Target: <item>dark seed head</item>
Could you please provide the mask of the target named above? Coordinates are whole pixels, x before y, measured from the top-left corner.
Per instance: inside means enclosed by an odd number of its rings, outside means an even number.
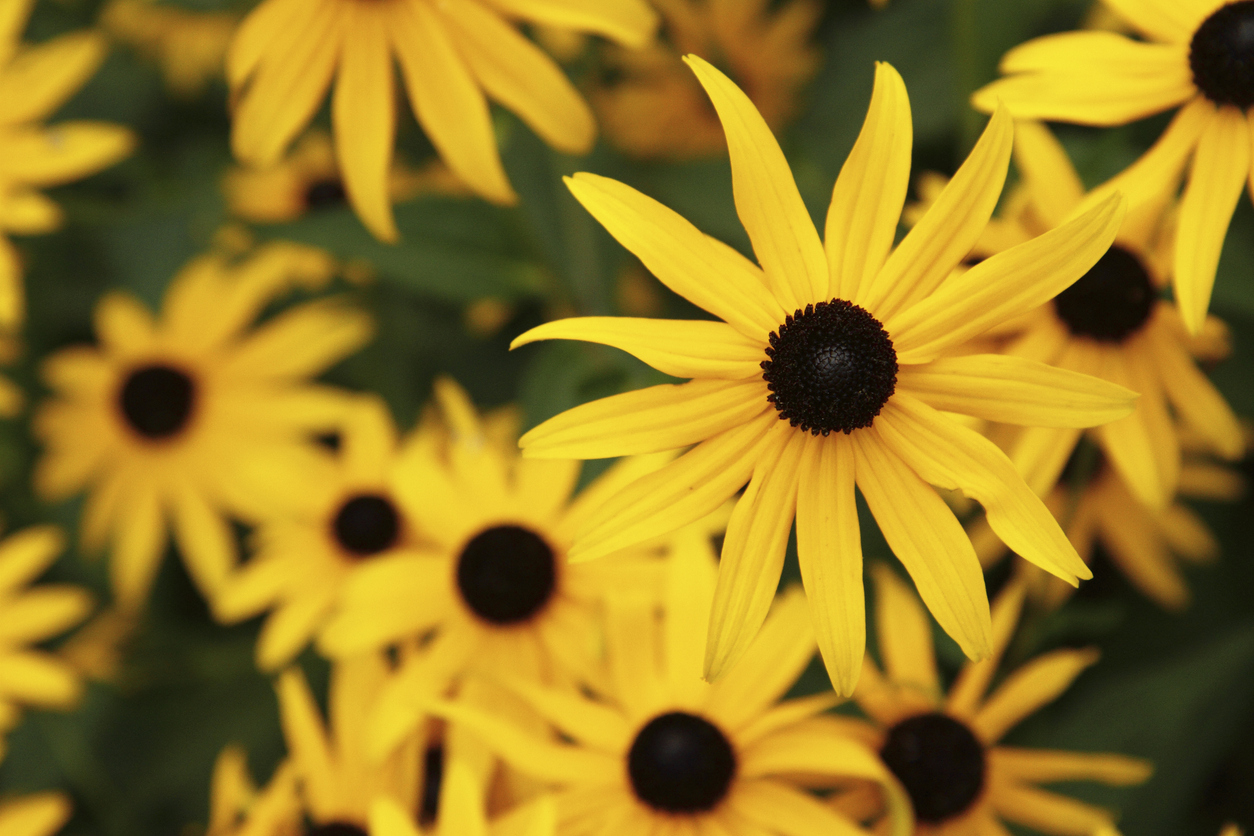
[[[337,821],[315,826],[308,831],[307,836],[368,836],[367,831],[361,826],[350,823]]]
[[[1220,105],[1234,105],[1242,109],[1254,106],[1254,0],[1241,0],[1221,7],[1202,23],[1192,38],[1189,58],[1195,84],[1202,93],[1213,102]]]
[[[140,435],[153,440],[169,438],[185,428],[195,405],[196,388],[191,376],[170,366],[155,364],[139,368],[129,374],[120,390],[118,398],[120,408],[129,426]]]
[[[386,550],[394,545],[400,533],[400,517],[393,503],[385,496],[374,494],[359,494],[350,498],[342,504],[333,521],[333,529],[336,540],[342,548],[351,553],[363,557],[373,555]]]
[[[644,726],[635,738],[628,755],[628,772],[634,792],[643,803],[666,813],[696,813],[711,810],[726,796],[736,772],[736,759],[734,751],[726,736],[713,724],[701,717],[683,712],[673,712],[657,716]]]
[[[312,182],[307,188],[304,198],[305,205],[308,210],[313,210],[343,206],[348,199],[342,181],[328,178]]]
[[[504,525],[486,529],[472,538],[462,550],[457,567],[457,582],[459,590],[468,607],[478,616],[489,623],[503,626],[525,622],[543,610],[555,591],[557,579],[554,553],[545,540],[529,529],[513,525]]]
[[[1115,244],[1086,274],[1054,299],[1055,310],[1072,334],[1104,342],[1121,342],[1136,332],[1146,323],[1153,309],[1156,296],[1153,284],[1141,261],[1135,255]]]
[[[780,414],[780,418],[815,435],[839,431],[847,434],[856,429],[870,426],[894,391],[898,366],[893,343],[879,322],[864,309],[845,300],[837,299],[808,306],[786,319],[783,325],[769,336],[768,360],[762,362],[763,377],[772,393],[768,397]]]
[[[444,746],[437,743],[428,747],[424,754],[423,782],[421,787],[419,803],[419,823],[427,827],[436,820],[439,812],[439,802],[442,786],[444,766]]]
[[[970,808],[982,791],[985,778],[985,759],[984,748],[967,726],[944,713],[929,713],[908,718],[890,729],[880,753],[883,761],[901,782],[911,799],[918,821],[935,824],[962,814]]]

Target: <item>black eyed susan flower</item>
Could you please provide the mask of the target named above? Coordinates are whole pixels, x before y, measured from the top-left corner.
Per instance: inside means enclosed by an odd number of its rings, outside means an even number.
[[[1002,60],[1001,69],[1008,77],[980,89],[973,98],[975,106],[989,112],[1001,101],[1017,118],[1042,119],[1105,126],[1122,124],[1180,107],[1168,128],[1150,151],[1109,185],[1122,191],[1133,206],[1177,188],[1187,166],[1190,174],[1183,195],[1173,273],[1175,295],[1187,329],[1196,333],[1203,325],[1227,228],[1251,169],[1251,131],[1248,115],[1254,96],[1254,0],[1179,0],[1105,0],[1106,4],[1132,25],[1143,41],[1112,32],[1070,32],[1037,39],[1012,49]]]
[[[744,649],[760,626],[774,596],[795,512],[799,558],[824,660],[838,692],[851,693],[860,667],[865,635],[860,541],[854,499],[856,485],[938,621],[972,658],[984,658],[991,649],[988,607],[980,565],[959,523],[931,486],[962,490],[985,505],[993,526],[1022,556],[1072,583],[1090,574],[1053,519],[996,446],[941,411],[1015,423],[1077,427],[1103,423],[1130,413],[1133,394],[1119,386],[1017,357],[941,357],[947,350],[1052,298],[1091,268],[1115,237],[1123,214],[1117,197],[1064,226],[951,277],[982,231],[1001,192],[1013,140],[1010,117],[997,113],[970,157],[927,214],[894,250],[892,246],[909,178],[912,131],[908,98],[899,74],[881,63],[864,129],[836,184],[822,244],[774,137],[744,94],[705,61],[688,57],[722,120],[730,149],[736,205],[763,269],[624,184],[585,173],[566,181],[583,205],[664,283],[724,322],[588,318],[547,323],[516,339],[515,345],[551,338],[584,339],[625,349],[665,373],[694,380],[615,396],[575,408],[531,430],[520,440],[527,456],[597,458],[697,445],[673,463],[627,487],[588,519],[572,555],[585,561],[685,524],[719,506],[749,482],[729,522],[709,635],[706,673],[717,678]]]
[[[398,62],[413,111],[448,166],[477,193],[500,204],[516,200],[501,164],[485,95],[514,111],[554,148],[574,154],[590,149],[596,126],[587,105],[558,67],[504,18],[559,25],[606,36],[630,45],[643,46],[656,26],[656,16],[642,0],[577,0],[555,4],[510,0],[439,2],[432,0],[265,0],[242,23],[227,55],[227,77],[235,98],[232,143],[236,156],[248,164],[265,167],[277,163],[287,146],[312,118],[334,77],[336,82],[331,108],[337,154],[348,199],[371,232],[386,241],[397,238],[387,186],[396,117],[394,62]]]
[[[270,611],[257,641],[256,658],[262,670],[273,670],[287,664],[327,622],[346,583],[356,570],[374,560],[427,554],[419,538],[416,510],[395,487],[395,466],[400,446],[392,420],[383,401],[371,396],[354,406],[343,422],[338,458],[319,479],[305,487],[299,498],[299,506],[290,513],[262,522],[254,534],[255,554],[225,581],[213,602],[216,616],[231,623]]]
[[[215,590],[235,562],[235,545],[226,514],[252,522],[299,497],[322,462],[310,452],[307,436],[336,428],[347,402],[341,393],[306,381],[359,346],[371,335],[370,319],[336,299],[317,301],[286,311],[256,328],[249,327],[264,306],[295,285],[319,287],[329,279],[334,264],[324,252],[295,245],[274,243],[238,263],[215,253],[195,259],[170,283],[159,319],[129,295],[113,292],[97,305],[95,323],[100,346],[66,348],[46,360],[42,374],[57,396],[41,405],[33,429],[47,448],[34,473],[38,495],[57,501],[87,488],[81,528],[82,543],[91,550],[112,543],[111,582],[119,607],[133,610],[143,603],[164,551],[167,528],[172,528],[190,574],[207,594]]]
[[[645,549],[595,565],[568,565],[565,557],[574,533],[604,496],[657,463],[632,460],[608,472],[572,500],[571,495],[580,469],[578,462],[522,459],[517,453],[516,434],[496,432],[480,418],[463,391],[449,380],[437,381],[436,393],[447,429],[445,444],[430,435],[405,450],[392,479],[392,496],[411,514],[410,521],[423,548],[381,555],[357,567],[342,586],[338,611],[319,638],[318,648],[336,658],[419,639],[435,631],[423,653],[406,656],[396,676],[386,686],[375,717],[376,751],[388,751],[424,718],[423,698],[452,685],[468,670],[506,671],[535,681],[568,682],[596,679],[599,611],[606,596],[656,591],[659,562]]]
[[[8,836],[50,836],[59,831],[70,817],[72,809],[69,799],[61,793],[45,792],[10,799],[0,802],[0,832]]]
[[[1144,761],[1119,755],[1022,748],[1000,745],[1001,738],[1020,721],[1061,694],[1098,657],[1094,650],[1058,650],[1040,656],[1009,675],[990,695],[986,693],[1017,623],[1023,599],[1023,588],[1012,583],[993,606],[994,643],[992,656],[984,661],[966,664],[946,694],[942,689],[932,645],[932,631],[927,615],[911,591],[882,565],[876,573],[876,622],[884,672],[868,660],[854,697],[872,722],[865,736],[910,795],[920,836],[1006,833],[1002,820],[1059,836],[1084,836],[1112,823],[1109,812],[1038,787],[1042,784],[1088,780],[1119,786],[1146,781],[1152,768]]]
[[[465,703],[437,702],[432,709],[474,731],[512,767],[554,786],[559,836],[632,833],[807,836],[822,833],[860,834],[865,832],[806,790],[852,779],[875,782],[889,798],[891,834],[909,834],[911,823],[904,795],[871,750],[816,717],[839,700],[830,692],[780,702],[814,655],[814,635],[800,588],[784,592],[739,666],[713,684],[702,679],[705,635],[717,574],[708,537],[685,537],[669,558],[661,618],[649,602],[619,598],[607,610],[606,652],[611,681],[601,700],[510,678],[504,681],[571,742],[562,743]]]

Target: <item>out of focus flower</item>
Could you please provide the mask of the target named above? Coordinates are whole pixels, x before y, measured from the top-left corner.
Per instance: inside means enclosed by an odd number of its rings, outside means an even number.
[[[72,809],[69,799],[61,793],[45,792],[0,801],[0,832],[8,836],[50,836],[60,830],[70,817]]]
[[[976,92],[972,103],[989,112],[1001,101],[1018,118],[1055,120],[1103,126],[1124,124],[1175,108],[1180,108],[1160,139],[1139,161],[1108,184],[1106,189],[1122,191],[1132,207],[1176,190],[1192,158],[1180,209],[1179,231],[1172,272],[1176,299],[1185,325],[1194,334],[1203,327],[1222,247],[1233,211],[1251,173],[1252,133],[1247,111],[1254,103],[1254,40],[1247,35],[1254,23],[1254,0],[1187,0],[1179,3],[1156,0],[1105,0],[1105,4],[1126,20],[1145,41],[1106,31],[1071,32],[1043,37],[1014,48],[1001,61],[1001,71],[1009,76]]]
[[[267,785],[258,790],[248,769],[246,753],[237,745],[227,745],[215,761],[211,782],[209,816],[206,836],[298,836],[303,832],[301,807],[297,792],[296,778],[290,761],[281,763]]]
[[[671,464],[623,489],[584,523],[573,554],[587,560],[677,528],[719,507],[748,482],[728,525],[709,636],[705,672],[715,679],[729,669],[756,633],[774,597],[795,515],[800,569],[813,609],[820,650],[837,691],[852,693],[865,645],[865,614],[855,484],[941,625],[973,660],[989,655],[992,637],[983,573],[960,523],[931,486],[961,490],[984,505],[994,528],[1025,558],[1072,583],[1091,576],[1052,517],[995,445],[945,412],[1028,425],[1092,426],[1129,414],[1135,395],[1122,387],[1026,359],[997,356],[943,357],[946,351],[1053,298],[1095,264],[1118,231],[1123,211],[1117,197],[1070,223],[954,276],[953,270],[979,238],[1000,196],[1013,141],[1010,116],[1000,110],[960,171],[913,230],[893,248],[911,166],[912,124],[908,95],[897,71],[881,63],[862,132],[836,183],[821,241],[778,144],[746,95],[709,63],[690,55],[688,62],[711,97],[728,137],[736,208],[763,268],[705,235],[672,211],[618,181],[582,172],[566,182],[578,200],[666,285],[724,321],[676,321],[623,318],[575,318],[544,324],[515,339],[514,345],[555,338],[593,341],[623,349],[666,374],[694,380],[609,397],[568,410],[527,433],[520,441],[528,456],[598,458],[695,446]]]
[[[199,11],[170,4],[159,4],[153,0],[112,0],[101,13],[100,24],[112,37],[131,46],[158,64],[169,88],[178,96],[191,97],[199,95],[213,80],[222,76],[227,47],[240,16],[233,12]]]
[[[570,742],[558,744],[551,735],[532,734],[494,714],[459,703],[438,703],[433,710],[472,729],[512,767],[555,786],[559,836],[654,833],[777,834],[857,833],[863,832],[806,790],[850,779],[868,780],[882,787],[891,803],[890,833],[909,834],[911,822],[904,796],[872,751],[816,717],[839,700],[831,692],[780,702],[813,657],[816,642],[802,591],[794,587],[782,595],[740,664],[713,685],[702,678],[705,637],[717,574],[709,539],[688,537],[669,558],[662,619],[649,601],[619,599],[608,608],[606,653],[612,676],[602,700],[542,687],[511,677],[504,682]]]
[[[1013,584],[1002,593],[993,607],[994,649],[988,660],[966,664],[946,694],[942,688],[934,656],[931,623],[912,591],[882,564],[876,571],[876,624],[884,672],[868,660],[854,697],[871,721],[862,734],[900,781],[912,800],[919,835],[1002,833],[1001,819],[1057,836],[1091,833],[1113,821],[1108,811],[1040,788],[1040,784],[1089,780],[1118,786],[1141,783],[1149,777],[1152,767],[1143,760],[1118,755],[1021,748],[999,744],[1003,736],[1026,717],[1058,697],[1098,657],[1095,650],[1058,650],[1040,656],[1008,676],[990,696],[986,693],[1017,624],[1023,600],[1023,588]],[[851,733],[857,722],[845,719],[831,721]]]
[[[703,91],[680,57],[694,53],[723,68],[749,97],[770,127],[779,130],[797,111],[800,90],[818,68],[819,54],[810,41],[823,7],[815,0],[792,0],[778,5],[766,0],[654,0],[662,16],[667,42],[636,50],[612,49],[607,57],[611,79],[595,89],[591,99],[609,140],[628,153],[640,157],[684,157],[721,154],[726,147],[722,128]]]
[[[318,288],[328,281],[335,265],[324,252],[296,245],[274,243],[237,262],[217,253],[198,257],[171,282],[157,319],[135,298],[116,291],[97,305],[95,326],[100,345],[65,348],[43,363],[44,378],[57,395],[40,407],[33,429],[47,448],[35,471],[35,489],[46,500],[60,500],[87,488],[80,534],[88,550],[112,544],[111,581],[118,606],[132,611],[143,604],[165,548],[167,531],[171,526],[190,574],[207,595],[215,591],[235,562],[236,550],[228,514],[250,522],[301,494],[322,463],[309,451],[308,436],[337,428],[348,402],[341,392],[306,381],[360,346],[371,334],[370,318],[335,298],[308,303],[278,315],[255,328],[251,324],[266,305],[295,286]]]
[[[552,24],[601,34],[632,46],[643,46],[656,27],[656,17],[643,0],[571,0],[554,4],[513,0],[438,2],[428,0],[364,3],[353,0],[265,0],[241,23],[227,56],[227,76],[235,100],[232,143],[236,156],[249,165],[265,168],[277,164],[289,144],[315,114],[334,76],[335,86],[331,107],[336,152],[349,202],[373,234],[390,242],[397,238],[388,185],[397,113],[394,62],[399,64],[412,110],[446,164],[476,193],[497,203],[510,204],[517,200],[501,164],[487,102],[488,96],[514,111],[548,143],[567,153],[584,153],[592,146],[596,128],[590,109],[557,65],[505,18]]]

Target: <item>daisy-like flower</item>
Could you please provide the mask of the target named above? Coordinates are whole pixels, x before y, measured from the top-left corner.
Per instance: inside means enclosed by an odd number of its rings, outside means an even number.
[[[1037,307],[1073,283],[1097,261],[1116,235],[1122,214],[1117,197],[1058,229],[991,258],[959,276],[950,275],[981,234],[999,197],[1011,153],[1012,129],[1008,113],[996,113],[973,153],[934,205],[895,249],[893,242],[909,178],[912,131],[908,95],[897,71],[881,63],[865,126],[836,183],[821,243],[779,146],[745,94],[699,57],[688,58],[723,121],[730,150],[736,207],[763,268],[699,232],[678,215],[621,183],[584,173],[566,181],[581,203],[665,284],[724,322],[585,317],[547,323],[517,338],[515,345],[551,338],[582,339],[622,348],[667,374],[695,379],[602,399],[565,412],[527,433],[521,441],[527,456],[597,458],[697,445],[672,464],[632,484],[606,503],[583,527],[574,555],[586,561],[708,514],[749,482],[729,522],[710,630],[705,672],[715,678],[745,649],[771,606],[795,513],[800,564],[824,660],[838,692],[853,692],[865,641],[861,550],[854,496],[856,485],[938,621],[973,659],[988,656],[991,646],[988,604],[978,560],[958,521],[930,485],[963,491],[983,504],[994,528],[1019,554],[1071,583],[1091,575],[1048,512],[997,446],[941,411],[1007,422],[1075,427],[1102,423],[1130,413],[1133,393],[1109,383],[1018,357],[942,357],[944,353],[1006,319]]]
[[[1005,834],[1000,819],[1059,836],[1088,836],[1113,821],[1107,811],[1038,787],[1042,784],[1088,780],[1119,786],[1141,783],[1152,773],[1148,762],[1119,755],[1019,748],[999,744],[1003,736],[1028,715],[1057,698],[1098,657],[1094,650],[1059,650],[1042,655],[1010,674],[990,696],[986,692],[1020,615],[1023,598],[1022,587],[1011,584],[993,607],[995,637],[992,657],[977,663],[967,663],[945,694],[937,670],[930,622],[914,594],[890,571],[881,565],[876,572],[876,622],[884,672],[869,660],[854,697],[871,721],[863,731],[865,741],[876,749],[910,796],[920,836],[947,834]],[[848,731],[852,721],[840,720],[840,727]]]
[[[199,11],[147,0],[112,0],[101,13],[100,24],[111,36],[131,46],[158,65],[168,87],[175,95],[189,98],[197,96],[214,80],[222,76],[226,50],[240,18],[239,13],[218,11]]]
[[[61,793],[48,792],[29,795],[0,802],[0,832],[8,836],[50,836],[59,831],[70,817],[72,809],[69,799]]]
[[[292,221],[310,212],[347,205],[347,197],[330,137],[320,131],[312,131],[300,140],[288,156],[275,166],[268,168],[234,167],[225,176],[223,187],[231,213],[249,221],[264,223],[280,223]],[[415,171],[399,161],[394,161],[389,176],[389,196],[394,201],[401,201],[422,193],[465,194],[466,188],[437,158]]]
[[[718,154],[725,148],[722,129],[701,88],[681,60],[682,54],[695,53],[725,66],[773,129],[781,127],[796,111],[800,89],[817,69],[819,56],[810,41],[823,9],[815,0],[792,0],[775,8],[766,0],[682,0],[659,4],[669,45],[660,43],[643,50],[613,50],[607,60],[616,80],[597,88],[591,98],[608,139],[629,154],[640,157],[683,157]]]
[[[327,622],[350,576],[376,559],[425,555],[417,524],[418,511],[396,484],[399,441],[385,403],[370,396],[357,404],[343,422],[338,458],[317,481],[304,486],[294,512],[263,521],[254,534],[255,554],[224,582],[213,603],[216,616],[230,624],[270,610],[258,639],[256,653],[258,667],[270,671],[287,664]]]
[[[406,655],[395,678],[386,685],[375,717],[376,751],[388,751],[425,717],[425,701],[469,670],[507,671],[535,681],[568,682],[594,679],[600,609],[606,596],[656,590],[659,562],[645,549],[595,565],[568,565],[566,555],[575,531],[604,497],[655,463],[634,460],[612,469],[572,500],[580,463],[521,459],[514,434],[493,437],[460,387],[442,379],[435,391],[447,429],[445,445],[430,436],[406,449],[391,481],[392,496],[407,512],[419,545],[378,557],[356,567],[339,592],[339,610],[318,639],[319,650],[338,658],[435,634],[424,653]]]
[[[561,3],[536,3],[525,0],[456,0],[265,0],[242,23],[227,55],[227,77],[235,98],[232,143],[236,156],[252,166],[276,165],[290,142],[314,116],[334,76],[336,85],[331,107],[336,149],[349,201],[371,233],[388,242],[397,238],[387,187],[396,117],[394,61],[399,65],[413,112],[446,163],[476,194],[505,205],[517,200],[501,164],[485,94],[515,112],[551,146],[568,153],[586,153],[595,138],[595,123],[586,103],[558,67],[504,18],[554,24],[603,35],[629,45],[643,46],[656,26],[656,17],[643,0],[567,0]]]
[[[20,323],[24,312],[20,259],[7,237],[10,232],[21,235],[41,234],[57,229],[63,221],[60,208],[37,190],[82,178],[109,166],[128,155],[134,146],[134,135],[126,128],[106,123],[86,121],[63,122],[49,127],[37,124],[54,112],[93,75],[106,54],[106,41],[96,32],[71,33],[37,45],[24,45],[21,40],[34,0],[9,0],[0,16],[0,327],[8,329]]]
[[[1159,290],[1167,284],[1172,262],[1172,237],[1161,203],[1144,205],[1128,215],[1113,247],[1078,281],[1019,324],[1024,330],[1005,346],[1006,353],[1101,377],[1141,393],[1132,415],[1089,431],[1128,487],[1143,503],[1164,508],[1174,493],[1182,460],[1174,419],[1179,418],[1215,455],[1238,460],[1246,449],[1239,422],[1221,394],[1195,365],[1193,343],[1175,307],[1159,298]],[[985,257],[1060,225],[1085,203],[1085,191],[1063,148],[1043,124],[1027,122],[1018,124],[1015,155],[1024,183],[1011,202],[1011,215],[994,224],[974,252]],[[1008,449],[1029,484],[1042,494],[1052,488],[1083,432],[1077,428],[1037,427],[1024,430]],[[1222,332],[1223,325],[1212,317],[1207,332]]]
[[[1043,37],[1014,48],[1001,61],[1001,71],[1009,76],[976,92],[972,102],[987,112],[1003,102],[1017,118],[1042,119],[1103,126],[1123,124],[1178,107],[1179,111],[1154,147],[1109,186],[1121,190],[1132,206],[1176,189],[1192,159],[1180,209],[1180,221],[1173,273],[1174,289],[1184,323],[1192,333],[1202,329],[1228,224],[1251,170],[1252,134],[1247,110],[1254,104],[1254,0],[1104,0],[1105,4],[1128,21],[1145,40],[1141,42],[1111,31],[1072,32]]]
[[[69,708],[78,701],[82,690],[81,680],[72,667],[57,656],[33,647],[38,643],[57,636],[81,621],[92,608],[92,598],[84,589],[60,584],[27,585],[46,570],[65,548],[65,536],[58,528],[42,526],[25,529],[0,542],[0,735],[16,723],[20,707]],[[4,751],[4,742],[0,736],[0,759]],[[4,815],[0,807],[0,823]]]
[[[806,791],[854,779],[878,783],[890,801],[892,833],[909,833],[911,823],[904,795],[871,750],[815,717],[839,700],[830,692],[779,702],[813,657],[816,646],[802,591],[794,587],[783,594],[740,665],[713,685],[702,679],[704,636],[716,581],[713,550],[707,538],[689,537],[679,544],[668,561],[662,618],[648,601],[617,599],[608,610],[606,653],[612,676],[603,700],[510,679],[505,682],[570,741],[569,745],[529,732],[488,711],[453,702],[433,703],[434,712],[464,724],[516,769],[555,786],[559,836],[632,833],[807,836],[820,833],[858,834],[864,831]]]
[[[336,298],[307,303],[250,328],[264,306],[295,285],[317,288],[333,274],[333,261],[322,251],[290,244],[273,244],[236,263],[221,254],[208,254],[193,261],[170,283],[159,319],[131,296],[112,292],[96,306],[95,330],[101,345],[65,348],[45,361],[42,375],[57,395],[40,407],[33,429],[47,448],[34,473],[36,490],[45,500],[56,501],[88,488],[81,529],[84,547],[96,550],[112,542],[111,583],[119,607],[134,610],[144,602],[165,548],[167,528],[172,527],[190,574],[207,595],[216,589],[234,564],[236,548],[227,515],[250,522],[285,505],[303,491],[320,462],[309,449],[309,436],[335,429],[344,411],[345,395],[306,380],[362,345],[372,333],[369,318]]]

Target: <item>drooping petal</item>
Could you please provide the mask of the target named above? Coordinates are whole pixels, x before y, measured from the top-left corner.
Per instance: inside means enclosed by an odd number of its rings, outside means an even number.
[[[931,622],[917,598],[885,563],[878,563],[873,566],[876,596],[876,633],[879,643],[879,652],[884,671],[894,684],[913,688],[930,697],[936,697],[941,692],[933,645]]]
[[[1087,668],[1096,662],[1099,656],[1097,650],[1058,650],[1039,656],[1010,675],[975,714],[971,721],[971,727],[985,743],[991,745],[997,741],[1012,727],[1039,708],[1053,701]]]
[[[992,605],[993,653],[989,658],[979,662],[965,665],[950,687],[945,709],[959,718],[969,718],[975,713],[984,697],[1018,624],[1025,596],[1025,585],[1021,582],[1013,581],[1002,590]]]
[[[612,2],[590,2],[586,0],[485,0],[508,15],[555,26],[600,34],[634,48],[644,47],[651,38],[658,24],[658,16],[644,0],[616,0]]]
[[[304,675],[297,669],[289,669],[280,675],[276,683],[280,709],[280,718],[290,755],[296,770],[307,791],[326,801],[340,796],[336,785],[331,745],[319,710]]]
[[[1096,428],[1096,433],[1104,451],[1132,491],[1146,504],[1159,508],[1166,506],[1174,492],[1180,457],[1177,434],[1173,428],[1157,373],[1143,373],[1133,354],[1107,349],[1103,365],[1103,377],[1139,391],[1142,396],[1133,415]]]
[[[143,485],[132,491],[114,522],[115,542],[110,565],[110,576],[112,591],[119,607],[129,611],[137,610],[146,599],[152,583],[155,578],[166,544],[166,530],[160,500],[154,487]]]
[[[1216,453],[1230,460],[1239,459],[1245,451],[1245,440],[1238,418],[1220,392],[1198,368],[1183,348],[1164,334],[1150,333],[1145,341],[1153,355],[1153,363],[1159,373],[1166,394],[1178,414],[1200,434],[1208,440]]]
[[[1027,749],[999,746],[988,753],[996,770],[1005,772],[1018,782],[1038,784],[1068,781],[1096,781],[1110,785],[1121,786],[1137,784],[1147,780],[1153,771],[1152,765],[1145,760],[1114,754],[1076,752],[1040,749]]]
[[[1110,813],[1101,808],[1054,793],[1036,788],[1013,783],[1000,787],[992,800],[993,807],[1006,819],[1029,827],[1067,836],[1085,836],[1100,832],[1113,825]]]
[[[187,479],[183,479],[171,503],[173,528],[188,571],[210,601],[235,566],[237,555],[233,532],[220,510],[214,508],[205,495]]]

